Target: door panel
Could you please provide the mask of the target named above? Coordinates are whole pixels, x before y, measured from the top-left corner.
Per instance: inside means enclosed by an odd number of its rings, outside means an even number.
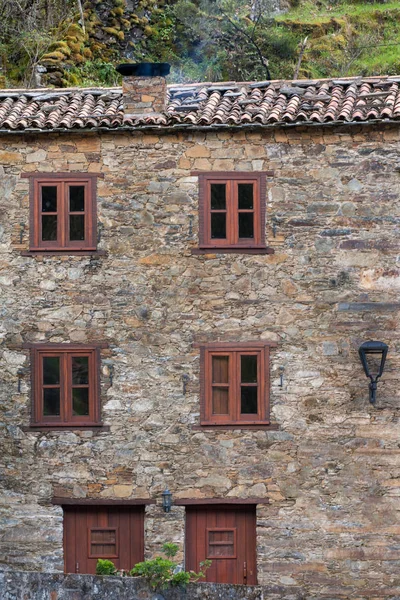
[[[220,505],[186,507],[186,569],[198,571],[200,562],[208,558],[213,562],[207,573],[206,581],[222,583],[245,584],[253,585],[257,583],[256,560],[256,515],[255,506]]]
[[[136,563],[144,560],[144,507],[106,506],[64,506],[64,542],[65,572],[94,574],[98,558],[104,558],[112,560],[118,569],[130,570]]]

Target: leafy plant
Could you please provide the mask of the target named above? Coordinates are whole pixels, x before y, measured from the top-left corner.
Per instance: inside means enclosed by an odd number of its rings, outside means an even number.
[[[201,563],[199,574],[192,571],[177,571],[178,564],[171,560],[177,554],[178,546],[172,543],[167,543],[163,545],[163,551],[167,558],[160,557],[142,562],[136,564],[129,574],[132,576],[140,576],[145,578],[153,589],[165,589],[170,586],[186,585],[190,582],[195,582],[204,577],[207,569],[211,566],[211,561],[207,560]]]
[[[118,575],[117,570],[113,562],[109,560],[103,559],[98,559],[96,566],[96,574],[99,575]]]

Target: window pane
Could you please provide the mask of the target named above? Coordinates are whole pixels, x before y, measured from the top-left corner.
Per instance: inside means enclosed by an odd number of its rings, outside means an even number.
[[[241,355],[241,383],[257,383],[257,355],[250,356],[248,355]]]
[[[60,383],[60,357],[43,357],[43,385],[56,385]]]
[[[239,238],[254,238],[254,220],[253,213],[239,213],[238,217],[239,221]]]
[[[116,545],[115,543],[111,544],[97,544],[93,543],[91,547],[91,551],[92,557],[97,555],[105,557],[107,556],[114,557],[112,556],[116,554]]]
[[[228,378],[229,356],[212,356],[212,379],[213,383],[228,383]]]
[[[226,210],[226,184],[211,184],[211,210]]]
[[[89,388],[73,388],[72,391],[73,413],[74,416],[85,416],[89,415]]]
[[[234,530],[228,530],[224,531],[208,531],[208,556],[217,558],[220,557],[227,557],[235,555]]]
[[[381,362],[381,354],[379,353],[369,353],[366,355],[366,359],[369,370],[370,373],[375,377],[379,374],[380,370]]]
[[[212,391],[213,393],[212,410],[213,414],[217,415],[224,414],[229,414],[229,388],[224,388],[214,387]]]
[[[216,239],[226,239],[226,213],[211,213],[211,238]]]
[[[42,215],[42,241],[57,241],[57,215],[49,216]]]
[[[91,537],[92,543],[103,544],[112,544],[116,542],[116,529],[106,529],[102,530],[91,530]]]
[[[44,388],[43,391],[43,416],[60,416],[60,388]]]
[[[239,209],[253,209],[253,184],[246,184],[238,183],[238,205]]]
[[[242,385],[241,390],[241,414],[257,414],[257,392],[258,388],[255,386],[249,386],[243,387]]]
[[[70,241],[79,241],[85,239],[85,233],[84,231],[85,225],[84,221],[85,219],[84,215],[70,215]]]
[[[86,357],[74,356],[76,357],[72,357],[72,384],[88,384],[89,359],[86,355]]]
[[[57,186],[44,186],[41,188],[42,196],[42,212],[57,212]]]
[[[85,187],[81,185],[77,186],[69,186],[70,206],[70,212],[76,212],[85,210]]]

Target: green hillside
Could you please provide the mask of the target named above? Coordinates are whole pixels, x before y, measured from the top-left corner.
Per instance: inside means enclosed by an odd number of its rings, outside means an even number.
[[[287,12],[273,15],[268,9],[272,0],[86,0],[37,0],[33,11],[31,0],[0,0],[0,19],[4,25],[0,33],[0,87],[48,85],[61,86],[114,85],[119,84],[119,78],[113,67],[120,62],[149,60],[170,62],[172,66],[170,80],[176,82],[293,78],[303,41],[308,37],[299,72],[301,78],[341,77],[355,75],[400,74],[400,2],[369,2],[365,0],[282,0],[282,6],[291,6]]]
[[[309,0],[299,2],[301,5],[275,21],[298,37],[309,36],[309,41],[302,64],[301,77],[319,77],[386,74],[394,75],[400,73],[400,2],[374,2],[360,1],[331,3],[330,8],[327,2],[317,2]]]

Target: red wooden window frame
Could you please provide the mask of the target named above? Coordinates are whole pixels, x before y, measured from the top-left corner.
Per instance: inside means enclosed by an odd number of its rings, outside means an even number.
[[[62,173],[50,174],[42,173],[37,175],[30,174],[30,251],[63,252],[95,251],[97,242],[96,186],[97,175],[74,173]],[[57,187],[57,212],[44,214],[57,214],[57,239],[53,241],[42,241],[42,224],[41,191],[44,186]],[[83,211],[77,211],[77,215],[84,215],[85,221],[84,229],[85,235],[85,240],[69,240],[69,229],[70,221],[69,216],[74,213],[69,210],[69,192],[70,186],[84,186],[85,207]]]
[[[99,369],[100,361],[99,348],[94,346],[66,344],[41,344],[31,349],[32,367],[32,425],[53,428],[69,426],[80,427],[98,425],[100,421],[100,398]],[[52,416],[44,415],[43,404],[43,390],[47,387],[56,387],[60,389],[60,415]],[[47,357],[60,358],[60,379],[59,384],[43,385],[43,359]],[[74,384],[72,380],[72,357],[88,357],[88,365],[89,369],[88,384]],[[73,415],[72,389],[80,387],[88,388],[89,415]]]
[[[200,347],[200,367],[201,405],[201,425],[229,425],[248,426],[261,424],[266,425],[270,424],[269,406],[270,373],[269,368],[271,343],[267,344],[261,342],[249,343],[242,344],[218,343],[205,345]],[[257,367],[257,384],[246,384],[241,381],[241,371],[240,364],[241,356],[258,356]],[[257,387],[257,414],[247,414],[241,413],[241,387],[247,385]],[[228,410],[226,414],[213,414],[212,406],[213,400],[213,387],[224,387],[228,388]],[[213,382],[213,357],[228,357],[228,380],[226,384]]]
[[[266,249],[265,235],[266,200],[266,173],[256,172],[205,172],[196,174],[199,178],[199,248],[204,249],[262,249]],[[226,213],[227,217],[226,228],[227,237],[223,239],[211,239],[211,212],[218,212],[211,209],[211,184],[226,184]],[[238,225],[238,216],[239,212],[254,212],[254,238],[239,238]],[[238,185],[241,183],[247,184],[252,183],[254,192],[253,197],[253,210],[238,209]]]

